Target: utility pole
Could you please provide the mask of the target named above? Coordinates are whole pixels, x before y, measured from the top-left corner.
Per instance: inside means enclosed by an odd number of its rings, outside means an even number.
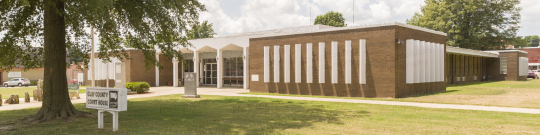
[[[93,26],[91,26],[91,70],[92,74],[91,77],[92,75],[91,79],[92,77],[91,86],[94,87],[95,87],[95,68],[94,53],[94,33]]]
[[[354,25],[354,0],[353,1],[353,27]]]

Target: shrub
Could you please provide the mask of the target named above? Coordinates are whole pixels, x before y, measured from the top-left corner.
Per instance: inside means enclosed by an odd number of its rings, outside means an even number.
[[[144,93],[149,91],[150,86],[148,82],[128,82],[130,83],[126,83],[126,88],[131,90],[132,91],[136,92],[140,94],[140,93]]]
[[[30,81],[30,85],[37,85],[37,82],[39,81]]]

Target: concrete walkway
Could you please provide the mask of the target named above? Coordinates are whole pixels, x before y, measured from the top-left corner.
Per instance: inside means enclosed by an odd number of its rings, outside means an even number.
[[[474,110],[486,111],[505,112],[523,113],[536,114],[540,114],[540,109],[517,108],[509,107],[482,106],[474,105],[462,105],[448,104],[426,103],[409,102],[391,101],[364,100],[352,99],[327,98],[307,97],[279,96],[264,95],[260,95],[238,94],[241,93],[249,92],[249,90],[231,88],[219,89],[208,87],[202,87],[198,89],[198,95],[208,95],[227,96],[250,97],[272,98],[277,99],[301,100],[310,101],[338,102],[351,103],[375,104],[382,105],[387,105],[410,106],[414,107],[435,108],[451,109]],[[146,94],[128,95],[128,99],[139,98],[151,97],[164,95],[181,94],[185,93],[183,87],[153,87],[149,90],[152,93]],[[23,98],[19,104],[10,105],[8,104],[3,104],[3,106],[0,106],[0,110],[12,110],[28,108],[33,107],[41,107],[41,102],[33,101],[29,103],[25,103]],[[72,103],[85,103],[85,94],[80,94],[81,99],[72,100]]]

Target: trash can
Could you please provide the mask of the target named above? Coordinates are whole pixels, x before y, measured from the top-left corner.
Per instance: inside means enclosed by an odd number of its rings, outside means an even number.
[[[172,86],[172,82],[168,82],[168,86]]]

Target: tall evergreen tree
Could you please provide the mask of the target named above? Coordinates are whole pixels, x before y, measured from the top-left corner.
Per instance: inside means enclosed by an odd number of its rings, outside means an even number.
[[[71,0],[1,0],[0,5],[0,32],[5,34],[0,40],[0,69],[9,71],[15,65],[22,65],[27,69],[39,67],[44,67],[44,92],[42,106],[38,113],[30,117],[34,120],[44,121],[79,116],[83,116],[85,112],[80,112],[74,108],[68,96],[66,72],[66,56],[74,58],[82,58],[85,64],[89,62],[89,56],[90,46],[88,42],[90,35],[83,29],[93,26],[99,33],[102,42],[99,48],[99,57],[106,61],[110,61],[109,55],[120,59],[129,57],[121,44],[125,37],[130,37],[129,42],[134,43],[133,47],[142,51],[145,57],[144,61],[148,69],[160,64],[156,61],[154,44],[165,55],[170,58],[179,56],[180,52],[174,50],[173,48],[180,45],[185,46],[189,44],[185,36],[179,37],[179,44],[173,44],[173,39],[167,37],[179,35],[186,30],[186,26],[194,24],[198,19],[199,12],[205,10],[204,6],[196,0]],[[72,53],[65,54],[68,48]]]
[[[408,24],[427,28],[447,33],[447,45],[464,48],[485,50],[488,49],[497,49],[507,45],[515,45],[513,44],[522,38],[516,36],[517,30],[521,27],[517,25],[520,23],[520,14],[521,8],[516,6],[521,2],[518,0],[425,0],[426,5],[421,7],[421,12],[415,14],[412,18],[407,20]]]
[[[317,24],[327,25],[329,26],[340,27],[344,27],[346,26],[345,22],[345,18],[343,17],[342,13],[330,11],[323,15],[318,15],[315,20],[314,22],[315,26]]]

